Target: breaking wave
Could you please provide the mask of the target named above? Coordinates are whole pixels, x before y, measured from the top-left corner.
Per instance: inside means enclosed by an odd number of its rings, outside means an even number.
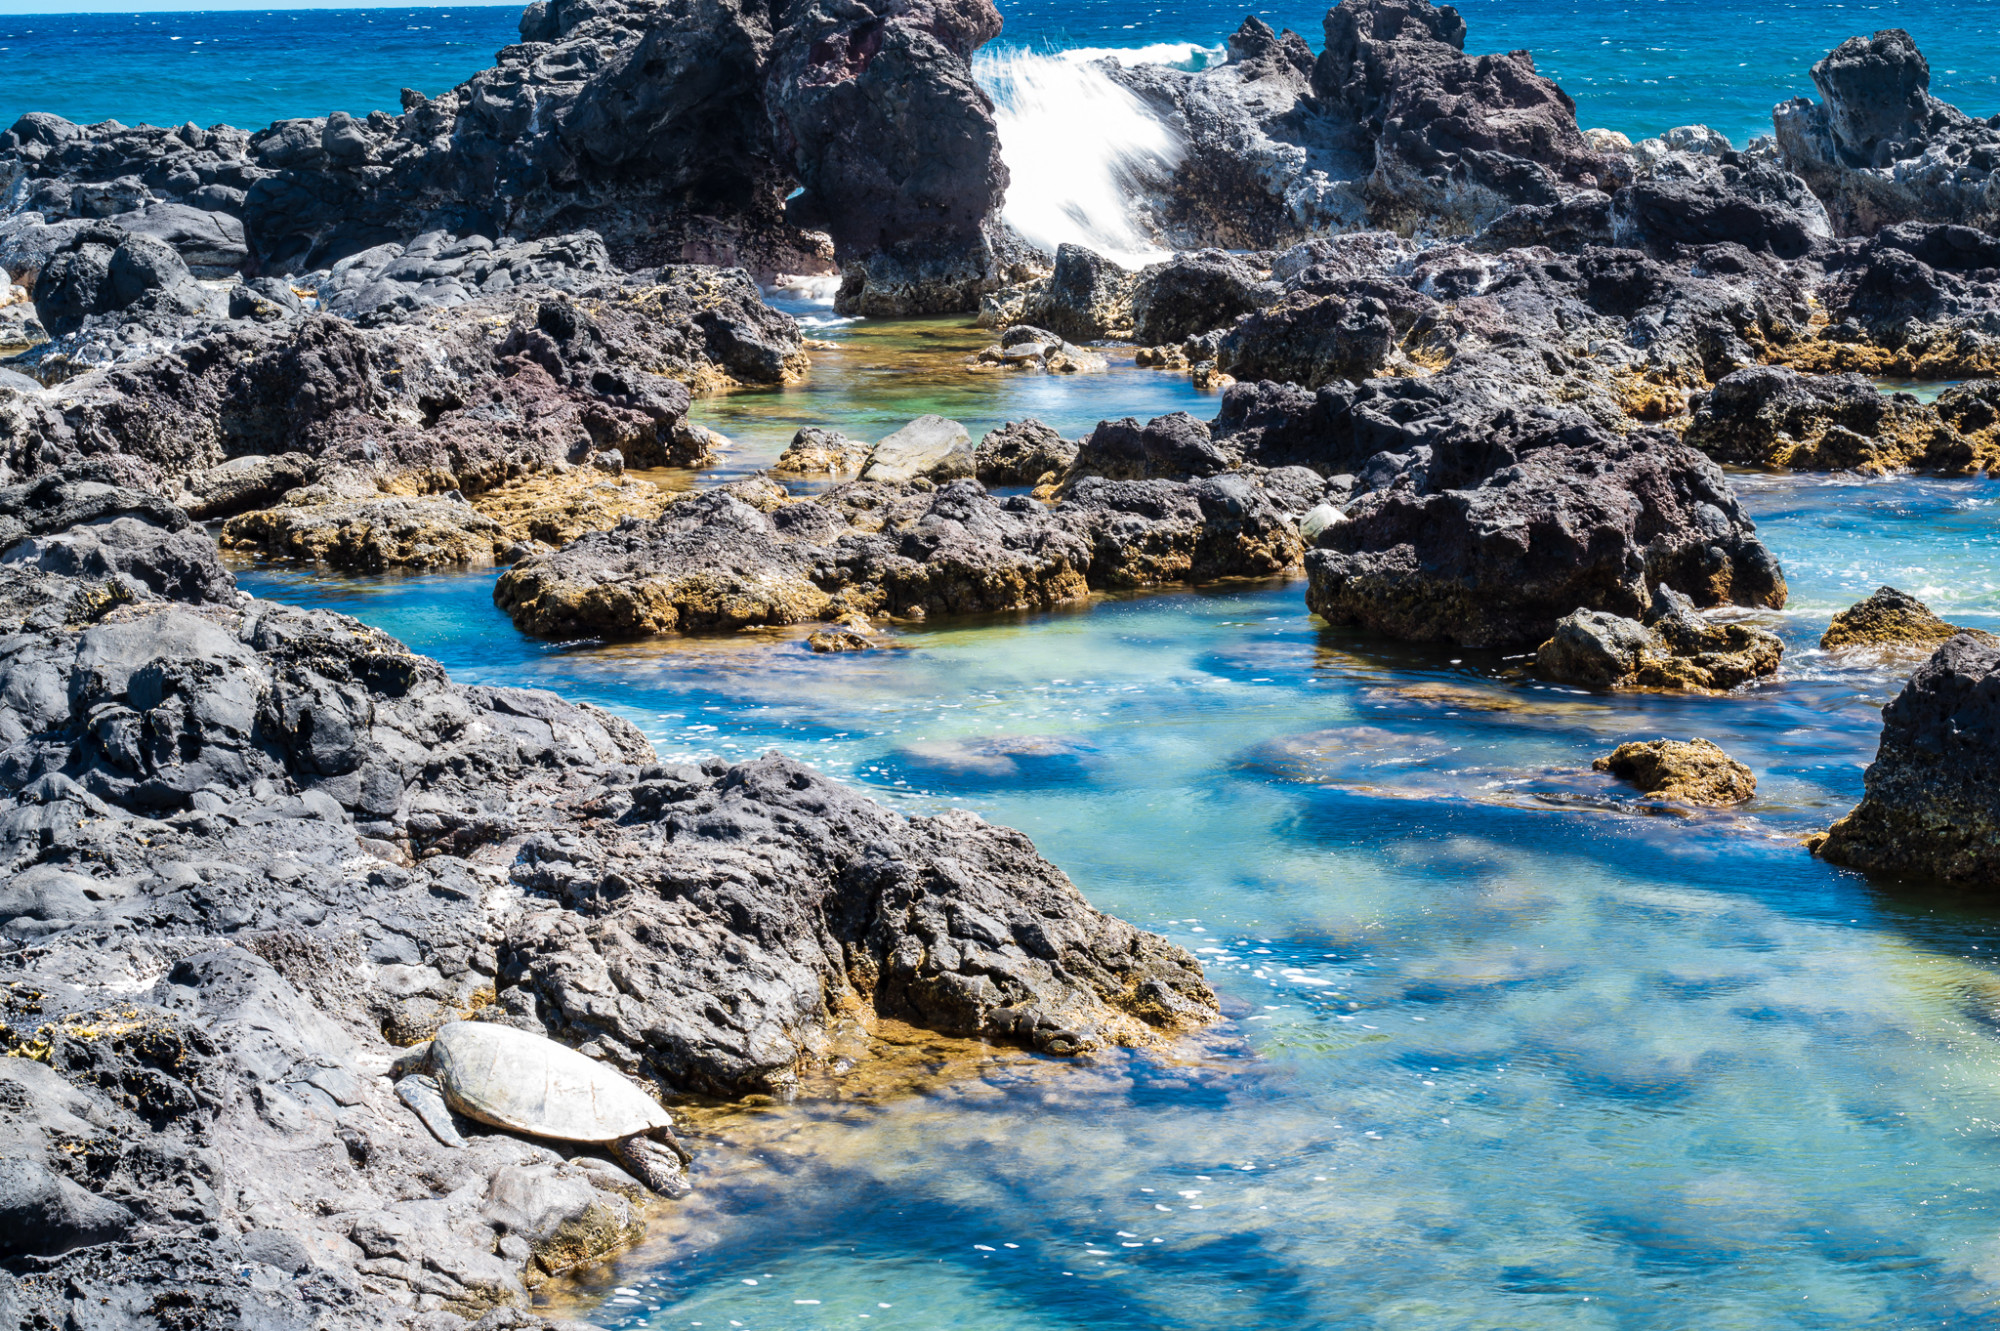
[[[1084,48],[1060,51],[986,50],[975,58],[975,73],[994,101],[1002,154],[1011,175],[1004,211],[1005,220],[1033,244],[1052,252],[1062,243],[1082,244],[1128,267],[1137,267],[1167,255],[1141,218],[1137,202],[1140,178],[1172,171],[1185,149],[1177,133],[1153,114],[1135,94],[1112,79],[1097,62],[1108,58],[1127,66],[1148,62],[1198,70],[1219,54],[1192,43],[1165,43],[1130,49]]]

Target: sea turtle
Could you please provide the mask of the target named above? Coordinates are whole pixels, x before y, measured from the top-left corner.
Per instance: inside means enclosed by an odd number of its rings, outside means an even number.
[[[430,1041],[399,1057],[391,1073],[398,1077],[397,1094],[445,1146],[464,1146],[447,1109],[492,1126],[547,1139],[605,1144],[646,1186],[673,1198],[689,1192],[685,1167],[692,1157],[673,1135],[670,1116],[658,1103],[614,1069],[547,1038],[495,1023],[460,1020],[441,1027]]]

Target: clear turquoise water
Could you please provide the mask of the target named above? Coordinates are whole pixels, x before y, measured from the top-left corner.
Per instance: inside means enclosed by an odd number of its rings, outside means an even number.
[[[282,117],[396,108],[402,86],[435,95],[489,63],[493,51],[516,40],[517,7],[63,15],[17,13],[51,7],[48,0],[0,0],[0,126],[29,110],[49,110],[84,123],[110,117],[129,123],[226,122],[254,128]],[[1813,93],[1807,68],[1843,38],[1897,25],[1911,31],[1933,64],[1933,92],[1980,116],[2000,111],[2000,30],[1990,5],[1942,0],[1788,0],[1463,0],[1472,51],[1524,49],[1578,101],[1580,120],[1640,135],[1691,122],[1707,122],[1739,141],[1770,129],[1770,107],[1780,99]],[[1318,50],[1325,6],[1308,2],[1256,7],[1138,0],[999,0],[1006,27],[1000,43],[1042,49],[1187,43],[1212,48],[1250,12],[1303,33]]]
[[[2000,627],[1992,483],[1744,476],[1740,485],[1793,580],[1793,608],[1771,619],[1792,648],[1782,680],[1736,698],[1590,696],[1542,686],[1501,658],[1416,649],[1317,624],[1295,583],[1108,600],[1079,611],[950,624],[897,634],[897,651],[819,658],[781,634],[684,644],[558,647],[525,641],[489,603],[490,574],[351,582],[272,568],[244,576],[258,593],[350,611],[440,658],[462,679],[546,686],[620,710],[670,754],[740,756],[780,747],[913,812],[957,804],[1025,830],[1098,904],[1200,951],[1232,1017],[1214,1036],[1167,1055],[1119,1055],[1085,1067],[1007,1056],[910,1094],[807,1100],[702,1119],[695,1197],[671,1210],[648,1247],[588,1276],[574,1293],[601,1325],[661,1327],[1868,1327],[2000,1324],[2000,1215],[1988,1202],[2000,1103],[1992,908],[1826,868],[1796,844],[1850,805],[1905,664],[1831,659],[1811,646],[1830,614],[1885,580],[1922,593],[1958,620]],[[1760,795],[1744,809],[1690,818],[1661,814],[1584,768],[1620,741],[1705,734],[1756,769]]]

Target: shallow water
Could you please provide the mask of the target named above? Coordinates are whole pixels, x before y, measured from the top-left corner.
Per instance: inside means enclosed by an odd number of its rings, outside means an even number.
[[[1169,1053],[1113,1056],[1087,1067],[918,1039],[913,1089],[889,1094],[864,1062],[855,1093],[725,1109],[695,1105],[698,1194],[666,1212],[649,1246],[563,1289],[564,1304],[605,1326],[1183,1327],[1345,1325],[1410,1327],[1967,1326],[2000,1322],[2000,1215],[1987,1204],[1985,1167],[2000,1158],[1993,911],[1913,888],[1891,889],[1817,863],[1796,842],[1850,806],[1906,661],[1835,659],[1812,646],[1829,615],[1885,580],[1921,593],[1959,621],[2000,628],[1991,483],[1741,475],[1738,482],[1793,581],[1785,678],[1736,698],[1592,696],[1541,685],[1495,654],[1408,647],[1317,624],[1296,582],[1104,600],[1086,609],[904,630],[891,651],[820,658],[786,632],[680,644],[560,647],[527,642],[489,605],[490,574],[352,582],[269,568],[244,575],[258,593],[348,610],[440,658],[461,679],[545,686],[620,710],[670,754],[742,756],[778,746],[913,812],[957,804],[1027,831],[1098,905],[1199,951],[1232,1020]],[[1708,735],[1759,773],[1758,799],[1726,814],[1672,816],[1585,769],[1620,740],[1658,735]]]
[[[1220,395],[1196,391],[1187,374],[1138,368],[1131,347],[1098,348],[1111,364],[1105,373],[1061,375],[1016,370],[968,369],[970,356],[996,341],[996,334],[961,316],[895,321],[848,321],[833,318],[829,301],[783,303],[806,322],[808,334],[824,343],[812,354],[813,368],[803,381],[776,389],[748,389],[697,399],[692,419],[727,436],[733,445],[710,477],[735,477],[772,464],[802,425],[828,426],[871,444],[918,416],[934,412],[965,424],[974,440],[1005,422],[1034,416],[1072,438],[1086,434],[1102,419],[1129,416],[1142,420],[1183,409],[1205,420],[1214,417]]]

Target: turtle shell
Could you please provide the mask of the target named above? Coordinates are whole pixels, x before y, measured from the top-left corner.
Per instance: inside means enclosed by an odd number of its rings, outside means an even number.
[[[431,1046],[431,1068],[453,1110],[481,1122],[533,1136],[581,1142],[608,1142],[672,1124],[666,1111],[618,1071],[546,1038],[494,1023],[457,1021],[439,1029]]]

